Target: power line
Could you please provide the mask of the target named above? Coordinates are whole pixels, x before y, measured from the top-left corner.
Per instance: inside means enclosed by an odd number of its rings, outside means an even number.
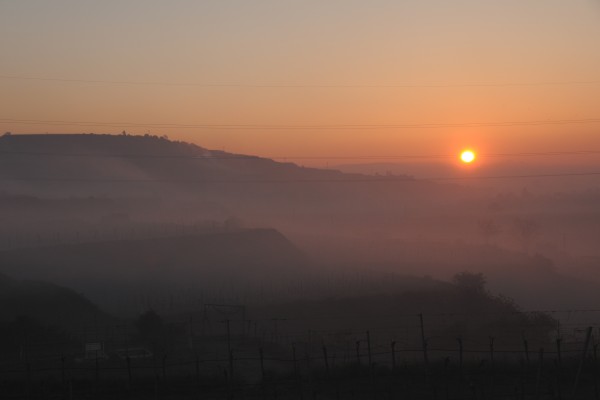
[[[507,179],[547,178],[568,177],[579,177],[600,176],[600,172],[587,172],[583,173],[567,173],[545,174],[517,175],[476,176],[426,178],[392,177],[372,177],[368,176],[352,178],[310,179],[291,179],[287,178],[283,179],[175,179],[168,178],[162,179],[140,179],[90,178],[26,177],[20,178],[16,177],[12,178],[10,177],[0,178],[2,182],[20,181],[33,182],[47,182],[68,183],[72,182],[87,183],[179,183],[202,184],[276,184],[303,183],[307,184],[314,183],[406,183],[452,181],[486,180]]]
[[[147,123],[113,122],[72,121],[58,120],[38,120],[12,119],[2,118],[0,122],[3,123],[33,125],[57,125],[61,126],[68,125],[83,127],[106,127],[129,128],[133,127],[144,128],[171,129],[204,129],[227,130],[361,130],[384,129],[422,129],[496,127],[529,126],[587,124],[593,124],[600,123],[600,118],[549,120],[507,121],[475,122],[449,123],[422,123],[400,124],[334,124],[312,125],[300,125],[284,124],[280,125],[270,124],[189,124],[167,123]]]
[[[201,161],[238,159],[245,160],[383,160],[406,159],[452,159],[457,158],[457,154],[431,154],[377,155],[335,156],[305,156],[301,155],[297,156],[290,155],[282,156],[263,156],[232,154],[224,155],[219,155],[222,151],[212,150],[207,150],[208,154],[184,155],[137,154],[133,153],[85,153],[63,152],[21,151],[0,151],[0,155],[11,156],[19,155],[28,156],[94,158],[143,158],[196,160]],[[484,158],[538,157],[550,157],[580,155],[600,155],[600,150],[576,150],[574,151],[525,152],[513,153],[479,153],[477,157]]]
[[[38,81],[70,83],[103,84],[118,85],[141,86],[162,86],[220,88],[301,88],[333,88],[442,88],[495,87],[521,87],[554,86],[595,85],[600,84],[600,81],[549,81],[527,82],[481,82],[459,83],[442,83],[438,82],[424,83],[373,84],[300,84],[280,83],[276,84],[254,83],[241,83],[223,82],[219,83],[199,82],[177,82],[155,81],[112,80],[92,79],[76,79],[52,77],[47,77],[12,75],[0,75],[0,79],[11,80]]]
[[[423,315],[428,318],[435,317],[450,317],[463,316],[476,317],[485,316],[508,315],[524,315],[549,314],[558,314],[567,313],[571,314],[580,313],[600,313],[600,309],[588,308],[590,309],[555,309],[533,310],[519,310],[492,312],[453,312],[431,313],[424,313]],[[338,317],[331,316],[305,317],[297,317],[285,318],[286,321],[301,321],[324,320],[347,320],[348,316]],[[382,318],[378,318],[378,321],[386,321],[401,318],[415,318],[419,317],[420,313],[408,313],[402,314],[392,313]],[[259,322],[270,322],[270,318],[253,319]],[[413,325],[403,325],[397,327],[415,327],[416,323]],[[570,325],[562,323],[561,325]]]

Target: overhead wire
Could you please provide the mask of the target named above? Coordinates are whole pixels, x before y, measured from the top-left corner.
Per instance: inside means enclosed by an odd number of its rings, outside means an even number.
[[[477,180],[543,178],[570,177],[587,177],[600,175],[598,171],[550,173],[472,176],[454,176],[422,178],[415,178],[402,175],[398,176],[385,176],[353,175],[346,178],[306,178],[230,179],[130,179],[55,177],[3,177],[0,181],[81,182],[110,183],[158,183],[162,182],[207,184],[226,183],[358,183],[385,182],[404,183],[430,181],[454,181]],[[426,155],[364,156],[286,156],[266,158],[265,157],[231,154],[206,150],[208,154],[185,155],[177,154],[172,155],[123,153],[119,154],[101,153],[14,151],[0,150],[0,160],[7,156],[64,157],[91,158],[120,158],[163,159],[180,159],[194,161],[226,160],[263,161],[272,161],[280,159],[305,160],[373,160],[427,158],[454,158],[457,156],[436,154]],[[508,153],[484,154],[480,157],[519,157],[524,156],[551,157],[573,155],[595,155],[600,154],[599,150],[579,150],[571,151],[520,153]]]
[[[414,154],[380,155],[334,156],[279,155],[273,156],[266,156],[248,155],[228,153],[218,150],[203,150],[207,153],[193,155],[173,154],[129,153],[104,153],[82,152],[56,152],[21,150],[0,150],[0,156],[13,156],[17,155],[28,156],[97,158],[147,158],[168,159],[205,160],[226,160],[231,159],[254,160],[260,159],[263,160],[379,160],[402,159],[452,159],[457,157],[456,155],[446,154]],[[477,157],[494,158],[529,157],[550,157],[580,155],[600,155],[600,150],[574,150],[568,151],[528,152],[506,153],[479,153]]]
[[[170,129],[204,129],[227,130],[359,130],[382,129],[429,129],[452,128],[487,127],[537,126],[550,125],[593,124],[600,123],[600,118],[563,119],[559,120],[533,120],[511,121],[468,122],[454,123],[418,123],[396,124],[323,124],[319,125],[271,124],[191,124],[169,123],[143,123],[121,122],[81,121],[53,120],[23,119],[0,118],[1,123],[33,125],[41,125],[62,126],[66,125],[82,127],[107,127],[130,128],[134,127],[143,128]]]
[[[525,82],[461,82],[457,83],[437,82],[407,83],[409,82],[381,84],[350,84],[346,83],[336,84],[304,83],[253,83],[231,82],[188,82],[154,81],[118,80],[96,79],[85,79],[16,75],[7,75],[0,75],[0,79],[9,80],[36,81],[67,83],[102,84],[111,85],[146,86],[204,87],[209,88],[303,88],[342,88],[457,88],[480,87],[525,87],[548,86],[565,86],[598,85],[600,81],[594,80],[572,81],[547,81]]]
[[[475,176],[446,177],[430,178],[415,178],[403,176],[365,176],[341,179],[292,179],[288,178],[280,179],[175,179],[171,178],[159,179],[138,179],[134,178],[128,179],[102,178],[82,178],[72,177],[68,178],[56,177],[4,177],[0,178],[0,182],[20,181],[37,182],[48,182],[65,183],[72,182],[95,183],[178,183],[201,184],[283,184],[294,183],[298,184],[323,183],[406,183],[429,182],[486,180],[509,179],[546,178],[569,177],[583,177],[600,176],[600,172],[584,172],[582,173],[568,173],[517,175]]]

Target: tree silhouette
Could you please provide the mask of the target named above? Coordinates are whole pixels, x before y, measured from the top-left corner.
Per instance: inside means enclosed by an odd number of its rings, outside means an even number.
[[[467,271],[455,274],[453,278],[453,282],[461,291],[472,294],[482,294],[486,293],[486,280],[483,274],[479,273],[474,273]]]
[[[164,330],[164,324],[162,318],[153,310],[149,310],[139,316],[135,323],[137,329],[138,329],[140,338],[143,342],[148,343],[155,343],[162,337]]]
[[[479,231],[483,237],[485,244],[489,244],[490,240],[495,237],[503,230],[496,224],[494,220],[490,219],[483,219],[478,221],[478,227]]]
[[[528,218],[516,218],[513,223],[514,229],[518,239],[522,242],[523,248],[526,253],[530,253],[529,252],[533,239],[540,233],[540,227],[538,223],[532,219]]]

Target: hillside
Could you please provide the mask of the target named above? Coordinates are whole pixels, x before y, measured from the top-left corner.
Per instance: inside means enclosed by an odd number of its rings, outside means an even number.
[[[54,178],[65,181],[61,187],[76,191],[82,184],[99,183],[105,180],[138,181],[151,181],[138,187],[142,190],[154,184],[195,191],[195,185],[202,187],[208,182],[237,181],[250,180],[327,178],[334,179],[344,177],[360,176],[332,171],[304,168],[291,163],[280,163],[269,159],[205,149],[197,145],[151,136],[76,134],[65,135],[54,134],[50,135],[13,135],[0,137],[0,148],[2,168],[0,174],[1,179],[23,179]],[[21,182],[14,184],[27,187],[26,183]],[[86,188],[94,185],[82,186]]]
[[[0,322],[5,323],[24,317],[38,321],[44,325],[67,329],[80,329],[84,324],[94,321],[106,321],[110,318],[86,298],[70,289],[50,283],[38,280],[16,280],[0,273]]]
[[[291,163],[277,162],[270,159],[205,149],[196,145],[152,136],[77,134],[65,135],[53,134],[49,135],[12,135],[0,137],[0,179],[5,180],[4,191],[8,193],[25,193],[37,195],[86,196],[92,195],[117,196],[148,196],[165,197],[168,192],[171,200],[183,195],[202,196],[236,208],[243,207],[249,212],[280,210],[292,204],[299,209],[329,209],[328,204],[335,203],[343,209],[353,209],[360,204],[369,203],[381,196],[401,196],[404,202],[415,204],[442,190],[446,195],[457,193],[454,186],[415,181],[403,175],[386,177],[387,183],[401,181],[403,185],[386,185],[380,178],[325,169],[307,168]]]
[[[16,277],[42,279],[75,288],[98,303],[115,311],[123,311],[123,306],[138,307],[131,312],[137,312],[151,306],[160,308],[160,304],[152,304],[164,296],[173,301],[172,296],[179,296],[179,301],[193,303],[196,307],[201,296],[210,294],[215,297],[229,295],[236,289],[243,288],[247,290],[290,280],[301,273],[305,260],[304,255],[279,232],[269,229],[249,229],[230,232],[182,235],[158,238],[97,242],[23,249],[0,252],[0,269]]]
[[[18,276],[43,278],[78,289],[112,310],[121,310],[124,303],[131,304],[133,314],[151,306],[165,309],[176,300],[197,304],[200,297],[223,299],[243,286],[242,297],[285,290],[286,285],[273,285],[279,274],[294,274],[304,265],[294,245],[271,231],[230,232],[228,224],[238,228],[274,228],[292,241],[318,265],[332,266],[343,272],[349,267],[447,279],[459,271],[483,272],[489,277],[494,291],[510,295],[529,308],[589,307],[598,301],[595,264],[571,261],[598,256],[595,240],[598,221],[597,192],[541,195],[527,192],[502,194],[455,184],[440,184],[399,175],[373,176],[314,168],[257,157],[205,149],[196,145],[150,136],[80,134],[72,135],[13,135],[0,137],[0,250],[7,250],[0,258],[11,262],[3,269]],[[527,221],[534,230],[528,235],[519,228],[519,222]],[[488,237],[481,227],[487,223],[497,229]],[[173,292],[188,300],[170,299]],[[114,287],[114,293],[107,294],[105,287]]]
[[[43,231],[53,235],[61,233],[50,231],[50,226],[58,226],[72,233],[115,228],[108,217],[116,215],[124,216],[130,225],[161,222],[193,223],[204,220],[222,221],[231,216],[238,217],[262,227],[273,227],[289,235],[293,231],[338,233],[342,230],[359,230],[369,235],[371,230],[385,231],[396,230],[408,215],[417,216],[429,213],[430,209],[456,203],[475,194],[457,185],[415,180],[403,175],[380,177],[344,173],[328,169],[307,168],[296,164],[206,149],[196,145],[150,136],[79,134],[52,135],[12,135],[0,137],[0,180],[2,184],[0,199],[3,205],[0,215],[0,248],[9,241],[2,239],[21,231],[36,234]],[[406,229],[413,229],[405,223]]]
[[[522,313],[519,307],[508,298],[494,295],[486,290],[485,279],[481,274],[462,273],[455,276],[452,283],[437,281],[430,278],[412,279],[409,286],[402,285],[399,277],[397,289],[386,293],[366,295],[353,295],[325,298],[312,301],[294,301],[255,309],[252,318],[267,320],[276,316],[281,322],[278,327],[279,334],[303,332],[309,325],[316,342],[321,334],[331,340],[331,336],[342,339],[351,332],[356,334],[370,330],[375,339],[385,345],[390,336],[401,339],[404,344],[410,343],[417,348],[421,343],[420,318],[419,313],[423,315],[424,325],[432,346],[454,346],[458,337],[468,338],[471,343],[481,344],[483,349],[489,337],[498,335],[502,337],[503,345],[519,345],[526,333],[529,339],[544,340],[556,329],[556,321],[547,315]]]

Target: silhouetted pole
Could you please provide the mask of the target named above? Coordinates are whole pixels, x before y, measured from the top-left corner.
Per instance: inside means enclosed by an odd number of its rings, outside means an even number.
[[[559,370],[562,366],[562,362],[561,345],[562,340],[561,338],[557,338],[556,341],[557,355],[557,359]]]
[[[392,370],[394,371],[396,368],[396,354],[395,349],[396,343],[397,342],[393,341],[391,343],[392,365]]]
[[[330,376],[330,372],[328,356],[327,349],[325,345],[322,348],[322,349],[324,360],[325,365],[326,373],[328,377]]]
[[[541,383],[542,373],[544,358],[544,350],[542,347],[539,351],[539,360],[538,371],[536,381],[536,394],[535,396],[536,400],[540,399],[541,393]]]
[[[306,365],[307,370],[310,371],[311,369],[311,348],[309,343],[307,343],[305,347],[305,351]]]
[[[194,316],[190,315],[189,320],[189,346],[192,351],[194,347],[194,340],[193,321],[193,317]]]
[[[593,349],[593,375],[594,389],[595,399],[598,400],[600,397],[599,389],[598,384],[598,378],[597,374],[598,368],[598,358],[597,356],[598,344],[594,344]]]
[[[296,352],[296,348],[294,344],[292,344],[292,354],[293,358],[294,374],[297,379],[298,377],[298,369]]]
[[[491,392],[494,393],[495,383],[495,373],[494,352],[494,341],[495,341],[494,337],[490,337],[489,340],[490,354],[490,358],[491,378]]]
[[[63,355],[61,358],[61,375],[63,388],[65,386],[66,380],[65,363],[65,358]]]
[[[231,375],[228,373],[227,369],[224,369],[224,374],[225,380],[227,384],[227,391],[228,389],[227,399],[229,400],[233,399],[233,384]]]
[[[359,340],[354,344],[356,345],[355,350],[356,348],[356,357],[358,366],[362,365],[361,364],[360,349],[360,340]]]
[[[462,338],[457,338],[458,343],[459,347],[459,368],[462,378],[463,364],[463,342]]]
[[[292,349],[294,368],[294,374],[297,382],[298,388],[298,392],[300,399],[301,400],[303,400],[302,383],[302,379],[301,379],[298,367],[297,360],[296,348],[295,344],[292,344]]]
[[[99,361],[97,352],[96,350],[95,365],[95,375],[96,391],[99,380]]]
[[[584,365],[585,359],[591,338],[592,332],[592,327],[588,327],[585,341],[578,369],[575,379],[572,396],[575,398],[577,391],[581,373],[582,373]]]
[[[444,360],[443,380],[444,384],[445,400],[449,400],[449,383],[448,372],[450,360],[450,357],[446,357]]]
[[[528,342],[525,338],[523,339],[525,355],[526,365],[526,370],[529,370],[530,360],[529,355],[529,351]]]
[[[557,357],[556,364],[557,369],[556,374],[556,379],[557,395],[559,400],[563,399],[562,398],[562,386],[561,382],[562,374],[562,365],[561,344],[562,340],[559,336],[556,340]]]
[[[426,367],[428,364],[428,360],[427,343],[425,335],[424,326],[424,322],[423,313],[419,314],[420,324],[421,334],[422,344],[422,348],[424,360]]]
[[[27,399],[31,399],[31,395],[32,389],[31,384],[32,386],[31,374],[32,376],[31,369],[31,364],[27,361],[26,368],[26,393]]]
[[[233,358],[231,342],[231,341],[230,320],[228,319],[224,321],[226,323],[227,335],[228,354],[229,366],[229,373],[230,379],[233,379]]]
[[[195,358],[195,365],[196,383],[199,384],[200,382],[200,360],[198,355],[196,355]]]
[[[242,306],[242,326],[241,324],[242,330],[242,337],[245,338],[246,336],[246,310],[245,306]],[[248,323],[248,336],[250,332],[250,326]]]
[[[264,384],[265,378],[264,359],[264,354],[263,349],[262,347],[259,348],[260,365],[261,373],[261,377]]]
[[[368,358],[369,367],[371,370],[372,364],[372,359],[371,346],[370,331],[367,331],[366,334],[367,338],[367,342]]]
[[[129,354],[126,359],[128,375],[128,382],[130,388],[132,383],[132,378],[131,361]]]

